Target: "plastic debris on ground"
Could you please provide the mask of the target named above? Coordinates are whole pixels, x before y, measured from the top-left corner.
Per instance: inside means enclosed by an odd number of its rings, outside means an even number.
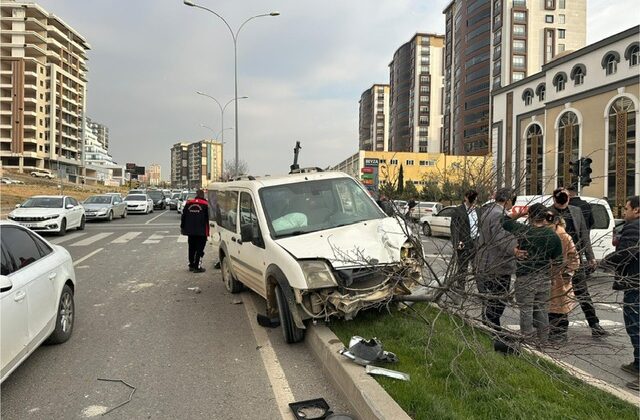
[[[377,362],[394,363],[398,361],[397,357],[393,352],[384,351],[382,343],[375,337],[369,340],[367,340],[359,336],[353,336],[349,343],[349,348],[343,348],[339,353],[358,364],[364,366]]]
[[[370,365],[365,366],[365,372],[371,375],[381,375],[400,380],[409,381],[410,379],[410,375],[406,373],[379,367]]]

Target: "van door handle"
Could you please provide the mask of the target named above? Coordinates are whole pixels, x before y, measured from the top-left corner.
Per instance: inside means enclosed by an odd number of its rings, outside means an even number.
[[[49,274],[49,279],[52,280],[56,278],[57,274],[56,272],[53,272]]]
[[[235,243],[237,242],[236,238],[235,237],[231,237],[231,241]]]
[[[22,301],[26,297],[26,293],[23,291],[17,291],[14,297],[14,301],[18,302]]]

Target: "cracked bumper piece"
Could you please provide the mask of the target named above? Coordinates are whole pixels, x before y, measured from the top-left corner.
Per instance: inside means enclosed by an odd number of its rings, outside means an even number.
[[[326,298],[329,303],[346,319],[352,319],[360,310],[381,305],[388,302],[396,295],[408,295],[412,292],[401,282],[394,283],[390,282],[386,282],[380,289],[367,293],[342,294],[335,290],[329,293]]]

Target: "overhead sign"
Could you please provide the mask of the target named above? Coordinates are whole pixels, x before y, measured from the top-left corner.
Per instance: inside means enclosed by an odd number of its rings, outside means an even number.
[[[361,169],[361,181],[366,187],[372,196],[377,197],[378,193],[378,175],[379,159],[375,158],[365,158],[363,167]]]
[[[379,159],[375,158],[365,158],[364,161],[364,166],[367,167],[378,167],[379,165]]]

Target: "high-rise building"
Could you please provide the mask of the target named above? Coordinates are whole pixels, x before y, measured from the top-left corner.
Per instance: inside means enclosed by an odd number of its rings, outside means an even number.
[[[33,3],[18,1],[3,1],[0,7],[0,159],[3,167],[24,171],[39,168],[48,168],[73,181],[78,181],[81,173],[83,146],[83,121],[86,105],[86,52],[90,47],[85,38],[61,19]]]
[[[161,181],[161,165],[157,163],[151,163],[147,171],[149,185],[153,186],[157,186],[160,185]]]
[[[171,184],[173,188],[181,188],[188,187],[189,182],[188,159],[188,149],[189,143],[181,142],[173,145],[171,149]]]
[[[222,177],[222,143],[211,140],[203,140],[201,141],[192,143],[188,145],[188,173],[189,179],[188,183],[190,188],[206,188],[210,182],[219,181]]]
[[[97,139],[103,147],[107,150],[109,149],[109,128],[105,125],[92,120],[91,118],[87,117],[86,121],[88,129],[95,135]]]
[[[380,151],[389,151],[389,93],[390,87],[386,84],[375,84],[370,88],[363,92],[359,103],[360,107],[359,112],[359,150]]]
[[[439,153],[442,121],[442,101],[443,67],[442,63],[443,59],[444,36],[424,33],[417,33],[411,40],[400,47],[395,53],[392,61],[389,65],[390,70],[389,151],[395,151]]]
[[[446,21],[444,101],[444,116],[442,142],[442,151],[449,154],[480,155],[489,153],[490,90],[496,89],[540,71],[543,65],[562,52],[583,47],[586,42],[586,0],[453,0],[444,10]]]

